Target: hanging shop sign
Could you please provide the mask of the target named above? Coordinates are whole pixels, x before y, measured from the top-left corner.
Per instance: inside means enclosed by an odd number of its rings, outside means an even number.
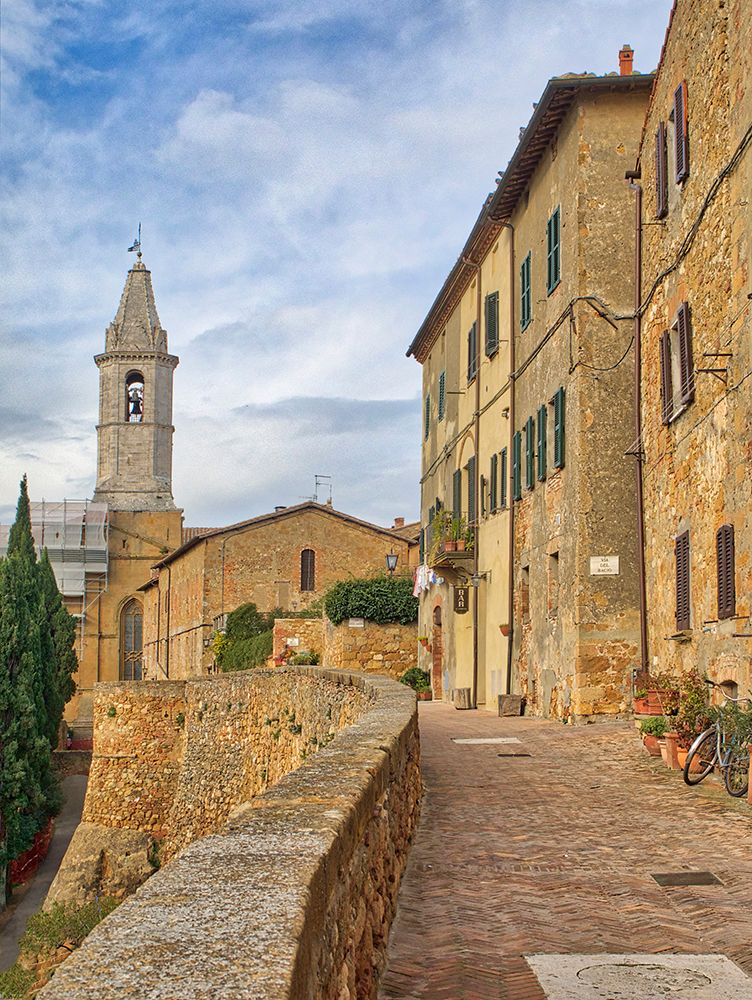
[[[465,586],[456,586],[452,589],[454,590],[454,609],[455,613],[462,614],[467,613],[469,609],[469,587]]]

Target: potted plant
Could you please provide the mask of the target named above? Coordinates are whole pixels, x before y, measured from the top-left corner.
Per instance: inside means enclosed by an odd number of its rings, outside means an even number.
[[[668,729],[668,720],[663,716],[653,716],[640,722],[640,730],[643,744],[651,756],[660,757],[661,753],[659,742],[665,735]]]
[[[678,678],[671,674],[665,673],[660,673],[655,675],[643,675],[641,687],[635,690],[633,701],[633,709],[635,713],[654,716],[668,716],[675,715],[678,709],[680,683]]]
[[[431,700],[432,696],[430,678],[430,674],[416,666],[408,669],[400,678],[400,682],[412,688],[416,693],[418,700]]]
[[[677,713],[674,726],[678,736],[678,747],[686,752],[696,737],[708,727],[713,720],[714,712],[709,703],[708,687],[698,672],[690,671],[681,677]]]
[[[452,535],[455,542],[456,551],[465,551],[465,522],[464,517],[460,516],[452,519]]]
[[[426,635],[420,635],[416,638],[420,645],[427,649],[429,648],[429,637]]]

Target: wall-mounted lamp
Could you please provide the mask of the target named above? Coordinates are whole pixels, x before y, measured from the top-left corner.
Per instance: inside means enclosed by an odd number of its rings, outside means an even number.
[[[508,420],[510,409],[509,407],[504,407],[502,410],[502,417]]]
[[[483,572],[481,573],[475,573],[470,577],[470,581],[471,585],[475,588],[479,587],[481,581],[487,579],[490,574],[489,572]]]
[[[399,555],[394,553],[392,549],[386,556],[386,563],[389,574],[393,575],[396,569],[398,561]]]

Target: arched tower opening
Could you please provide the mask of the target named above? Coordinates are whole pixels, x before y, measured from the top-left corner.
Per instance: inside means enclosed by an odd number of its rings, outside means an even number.
[[[126,377],[125,382],[125,420],[129,423],[139,423],[143,422],[144,403],[144,377],[142,373],[138,371],[130,371]]]

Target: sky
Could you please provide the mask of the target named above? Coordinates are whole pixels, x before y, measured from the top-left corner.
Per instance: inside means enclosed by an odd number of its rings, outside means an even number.
[[[450,269],[549,77],[563,73],[616,71],[621,44],[632,44],[638,71],[656,68],[671,0],[317,0],[147,0],[3,0],[0,63],[2,280],[0,295],[0,522],[12,516],[22,473],[28,474],[32,499],[90,498],[95,481],[98,375],[92,355],[101,352],[134,256],[126,253],[142,223],[143,262],[151,270],[160,320],[180,364],[175,373],[173,493],[188,525],[220,526],[313,496],[315,474],[332,476],[334,507],[377,523],[419,516],[420,366],[404,354]]]

